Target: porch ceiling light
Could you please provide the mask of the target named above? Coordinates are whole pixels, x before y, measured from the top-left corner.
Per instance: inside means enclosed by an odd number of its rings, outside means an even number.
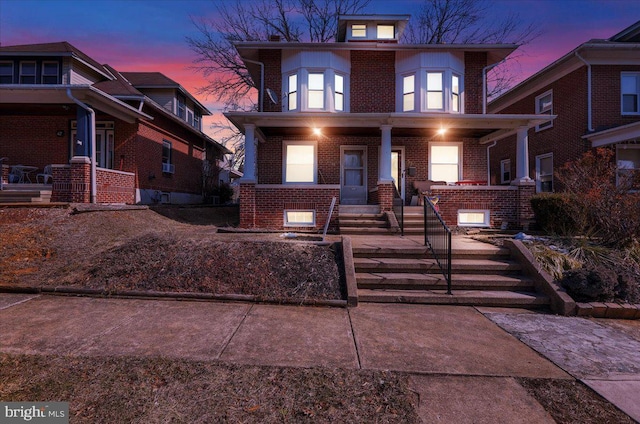
[[[323,135],[322,134],[322,130],[319,128],[313,128],[312,130],[314,135],[319,136]]]
[[[440,135],[444,135],[446,132],[447,131],[446,128],[439,128],[441,129],[437,130],[437,134]]]

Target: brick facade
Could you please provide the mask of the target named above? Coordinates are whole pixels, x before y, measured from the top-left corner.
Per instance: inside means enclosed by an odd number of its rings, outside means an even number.
[[[351,104],[350,112],[357,113],[395,112],[395,51],[370,51],[352,50],[351,55],[351,84],[350,88]]]
[[[131,204],[135,203],[135,174],[105,169],[97,169],[97,203],[122,203]]]
[[[464,84],[465,114],[478,114],[482,113],[483,97],[483,69],[487,64],[487,52],[465,52],[465,71]]]

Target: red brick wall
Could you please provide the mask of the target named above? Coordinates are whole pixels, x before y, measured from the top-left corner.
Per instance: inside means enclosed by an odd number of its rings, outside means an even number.
[[[103,169],[97,169],[97,203],[124,203],[131,204],[135,203],[135,174]]]
[[[71,202],[71,165],[52,165],[52,177],[53,181],[52,186],[52,191],[51,202]]]
[[[264,86],[265,91],[264,96],[263,111],[268,112],[282,112],[282,91],[281,56],[281,50],[261,50],[259,61],[264,64],[265,79]],[[266,92],[267,87],[273,90],[279,98],[277,104],[271,102]]]
[[[640,72],[640,66],[636,65],[615,66],[611,65],[592,65],[592,88],[593,120],[593,128],[597,131],[616,126],[628,124],[635,122],[640,121],[640,116],[636,115],[630,116],[621,114],[621,72],[625,71],[629,72]]]
[[[76,203],[89,203],[91,200],[91,165],[88,163],[80,161],[75,163],[73,159],[70,168],[70,201]]]
[[[518,226],[518,218],[517,201],[518,191],[516,187],[495,188],[489,188],[469,186],[465,187],[457,187],[435,188],[432,189],[433,194],[440,197],[437,205],[446,224],[451,227],[457,226],[457,218],[458,210],[465,209],[478,210],[490,210],[490,221],[492,227],[500,227],[503,222],[507,222],[513,228]]]
[[[465,68],[464,85],[465,107],[465,114],[478,114],[482,113],[483,91],[483,79],[482,70],[487,64],[487,52],[465,52]]]
[[[363,51],[353,50],[351,54],[351,75],[350,98],[350,109],[352,113],[395,112],[395,51]]]

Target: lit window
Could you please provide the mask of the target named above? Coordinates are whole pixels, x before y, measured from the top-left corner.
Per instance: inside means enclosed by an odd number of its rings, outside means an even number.
[[[460,181],[461,167],[462,147],[460,143],[429,143],[429,179],[435,181],[445,181],[449,183]]]
[[[366,25],[364,24],[353,24],[351,27],[351,36],[355,38],[362,38],[366,37]]]
[[[415,111],[415,75],[408,75],[403,78],[403,111]]]
[[[335,111],[344,111],[344,76],[336,74],[335,77],[335,85],[334,89],[335,97]]]
[[[536,97],[536,114],[544,114],[553,115],[553,100],[552,91],[547,91],[541,95]],[[547,122],[536,126],[536,132],[553,126],[553,121],[549,121]]]
[[[0,62],[0,84],[12,84],[13,82],[13,63],[11,62]]]
[[[324,73],[309,73],[308,78],[308,107],[311,109],[324,109]]]
[[[378,25],[377,26],[377,38],[380,39],[394,39],[395,37],[395,29],[394,25],[388,25],[380,24]]]
[[[59,66],[58,62],[43,62],[42,67],[42,84],[59,84],[58,73]]]
[[[443,72],[427,72],[427,109],[432,110],[444,110],[443,93]]]
[[[288,101],[288,110],[293,110],[297,109],[297,75],[293,74],[288,76],[288,97],[287,95]]]
[[[536,157],[536,184],[537,192],[553,192],[553,153],[542,155]]]
[[[20,62],[20,84],[36,84],[36,62]]]
[[[490,226],[490,222],[489,217],[490,215],[488,210],[458,210],[458,226],[475,227],[486,227]]]
[[[315,226],[315,210],[284,210],[284,226],[305,227],[310,227]]]
[[[616,162],[618,170],[617,175],[617,184],[621,185],[629,183],[633,184],[634,182],[631,178],[638,178],[638,174],[640,173],[640,145],[618,144],[616,151],[617,155]]]
[[[283,179],[285,183],[316,183],[316,148],[315,143],[303,142],[285,142],[284,149],[284,160],[285,166]]]
[[[502,184],[510,183],[511,181],[511,164],[510,159],[505,159],[500,162],[501,178],[501,180],[500,180]]]
[[[621,101],[622,105],[622,114],[640,114],[640,73],[623,73],[621,76],[621,93],[622,97]]]
[[[460,112],[460,93],[459,76],[455,75],[452,75],[452,85],[451,89],[452,95],[452,99],[451,110],[454,112]]]

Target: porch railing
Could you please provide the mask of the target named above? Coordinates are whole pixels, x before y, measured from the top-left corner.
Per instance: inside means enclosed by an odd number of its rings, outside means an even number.
[[[425,246],[428,246],[447,283],[447,294],[451,295],[451,280],[452,238],[451,231],[444,222],[435,205],[428,196],[424,196],[424,218],[425,240]]]
[[[395,184],[393,185],[394,189],[393,210],[401,230],[401,235],[404,236],[404,198],[403,200]]]

